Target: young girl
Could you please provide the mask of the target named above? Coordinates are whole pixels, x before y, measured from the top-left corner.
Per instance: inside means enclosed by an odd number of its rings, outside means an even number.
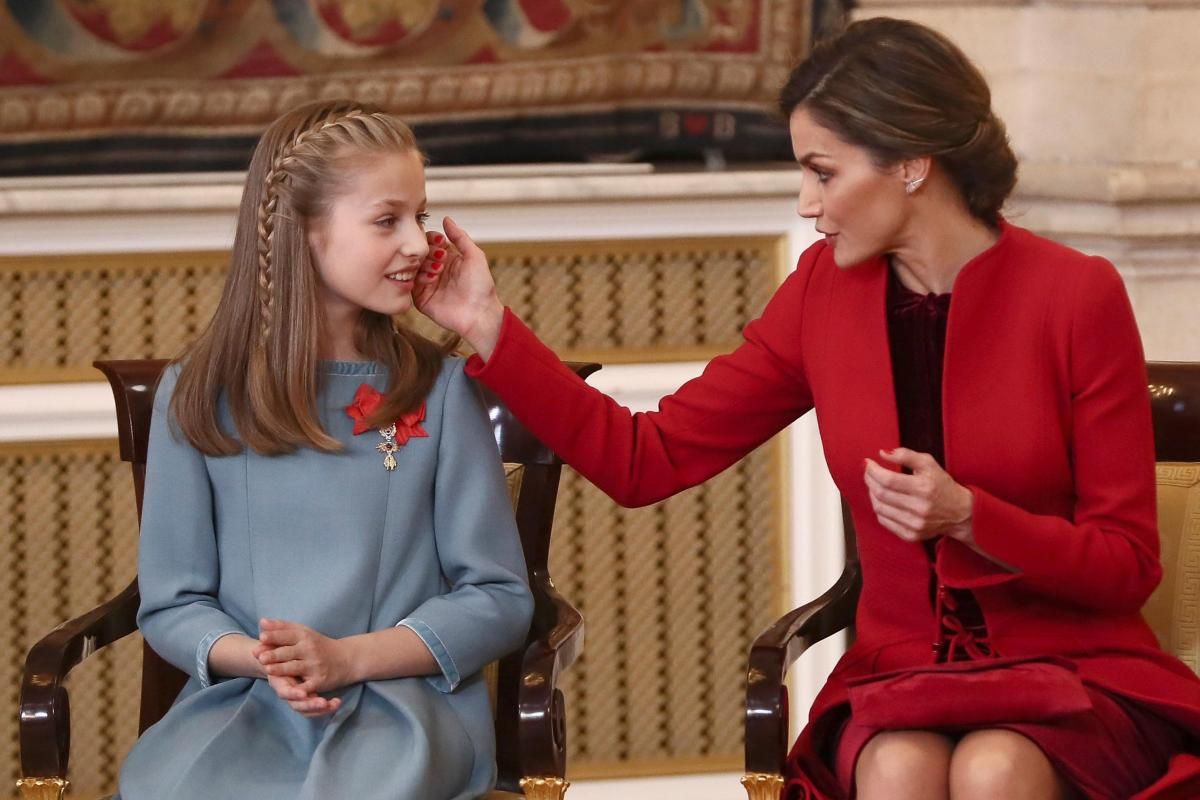
[[[489,791],[495,776],[493,726],[482,667],[521,645],[531,620],[532,599],[503,474],[486,416],[461,361],[395,322],[440,267],[440,235],[426,234],[423,160],[410,131],[397,119],[346,101],[308,105],[281,117],[263,134],[252,160],[242,201],[228,280],[210,327],[161,381],[152,424],[140,547],[141,631],[154,650],[191,676],[171,711],[139,739],[121,770],[120,795],[124,800],[389,798],[474,798]]]

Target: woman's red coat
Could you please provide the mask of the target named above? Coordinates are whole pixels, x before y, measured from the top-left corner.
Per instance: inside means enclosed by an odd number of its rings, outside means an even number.
[[[973,532],[978,545],[1009,570],[951,539],[938,541],[936,571],[944,584],[973,590],[984,612],[992,644],[1004,656],[1056,654],[1074,660],[1083,681],[1121,695],[1200,734],[1200,680],[1180,661],[1162,651],[1139,611],[1161,577],[1156,521],[1153,441],[1143,351],[1124,284],[1113,266],[1005,223],[999,242],[963,267],[953,286],[944,364],[943,403],[946,470],[974,493]],[[801,415],[815,409],[830,473],[853,511],[863,575],[855,640],[811,707],[810,723],[846,701],[847,679],[930,663],[937,629],[929,598],[929,563],[923,547],[903,541],[876,522],[862,477],[864,460],[900,444],[886,320],[887,264],[881,259],[843,270],[824,243],[810,246],[760,317],[744,327],[744,343],[663,401],[658,412],[633,414],[580,381],[509,312],[498,347],[486,364],[475,358],[467,369],[503,397],[518,417],[577,470],[625,507],[656,502],[721,472]],[[1161,787],[1197,775],[1200,759],[1179,756]],[[802,763],[811,737],[802,736],[792,757]],[[1200,796],[1189,794],[1147,793],[1145,797]]]

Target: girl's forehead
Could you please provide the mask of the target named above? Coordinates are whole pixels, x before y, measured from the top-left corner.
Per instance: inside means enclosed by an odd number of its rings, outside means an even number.
[[[416,152],[367,153],[346,159],[340,167],[341,177],[347,194],[360,195],[394,194],[399,193],[405,195],[424,194],[424,166],[422,160]]]

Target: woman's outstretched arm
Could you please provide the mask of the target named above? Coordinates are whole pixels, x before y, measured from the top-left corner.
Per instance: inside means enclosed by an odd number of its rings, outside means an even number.
[[[418,307],[435,322],[462,335],[477,351],[466,370],[501,396],[520,420],[568,463],[623,506],[644,506],[700,483],[727,468],[812,407],[813,402],[800,354],[806,284],[821,245],[806,253],[797,269],[772,298],[762,316],[746,325],[743,344],[733,352],[712,360],[701,375],[662,400],[658,411],[633,413],[576,376],[498,299],[485,256],[462,229],[447,218],[444,228],[453,246],[442,270],[427,270],[417,297]]]

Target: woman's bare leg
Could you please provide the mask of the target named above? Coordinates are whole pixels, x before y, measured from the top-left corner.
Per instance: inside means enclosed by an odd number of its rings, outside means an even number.
[[[963,737],[953,751],[949,772],[950,799],[956,800],[1068,800],[1076,796],[1070,786],[1058,773],[1050,761],[1034,742],[1018,733],[1002,729],[985,729],[970,733]]]
[[[946,800],[949,796],[949,776],[951,760],[955,745],[951,739],[943,735],[926,731],[890,731],[880,733],[871,738],[861,751],[855,767],[856,797],[860,800]]]

